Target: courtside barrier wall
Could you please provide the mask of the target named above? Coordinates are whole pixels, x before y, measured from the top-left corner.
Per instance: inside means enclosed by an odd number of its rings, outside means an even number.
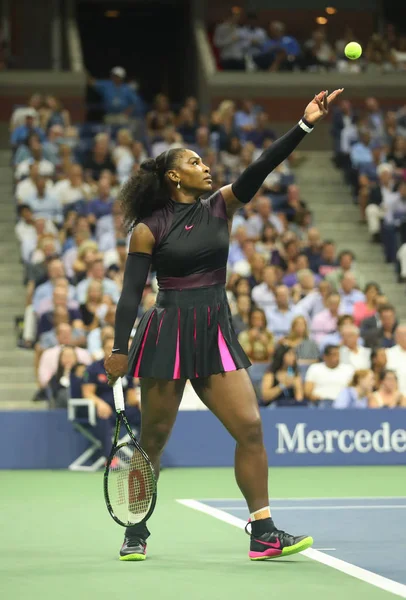
[[[270,464],[274,466],[332,466],[355,465],[406,465],[406,410],[314,410],[293,408],[262,411],[264,434]],[[0,412],[0,469],[65,469],[86,449],[88,442],[74,430],[65,410]],[[234,441],[209,411],[185,410],[180,412],[170,440],[164,453],[163,464],[167,467],[199,467],[232,466],[234,455]]]

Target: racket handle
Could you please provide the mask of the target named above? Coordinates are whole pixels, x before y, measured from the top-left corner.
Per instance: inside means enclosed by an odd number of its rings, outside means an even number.
[[[114,384],[113,387],[113,392],[115,407],[116,411],[124,411],[125,407],[124,400],[124,396],[122,382],[121,378],[118,378]]]

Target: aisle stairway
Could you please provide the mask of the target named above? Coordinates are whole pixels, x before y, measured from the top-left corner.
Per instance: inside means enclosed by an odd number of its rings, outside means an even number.
[[[40,405],[30,402],[36,389],[33,366],[33,352],[16,348],[15,317],[23,314],[25,299],[23,283],[23,269],[19,259],[19,252],[14,232],[15,216],[15,208],[13,200],[13,192],[12,171],[10,167],[10,151],[0,150],[0,157],[0,322],[0,337],[1,341],[0,356],[0,409],[25,408],[40,408]]]
[[[334,239],[338,250],[351,249],[356,255],[357,266],[363,275],[366,281],[377,281],[381,286],[389,301],[395,305],[400,319],[406,321],[406,314],[405,291],[404,286],[397,283],[393,265],[385,264],[381,246],[370,244],[367,227],[359,223],[359,210],[352,200],[349,189],[343,181],[342,173],[331,163],[331,152],[307,152],[307,159],[296,171],[297,182],[300,187],[303,199],[307,202],[310,210],[314,213],[315,223],[319,229],[324,239]]]

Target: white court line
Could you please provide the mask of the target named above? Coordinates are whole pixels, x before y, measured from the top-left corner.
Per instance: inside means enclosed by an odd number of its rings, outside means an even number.
[[[348,505],[304,506],[284,506],[280,507],[273,504],[271,506],[271,510],[289,511],[290,510],[294,511],[301,510],[311,510],[356,510],[363,509],[361,510],[378,509],[406,509],[406,505]],[[247,511],[247,507],[235,506],[223,506],[222,504],[221,509],[224,510]]]
[[[349,497],[300,497],[294,498],[276,497],[272,497],[268,500],[272,503],[276,501],[299,501],[319,501],[333,500],[337,501],[348,500],[369,500],[373,501],[378,500],[406,500],[406,496],[353,496]],[[202,498],[201,501],[206,502],[215,502],[213,501],[222,502],[240,502],[242,501],[241,497],[237,498],[220,498]]]
[[[399,596],[406,599],[406,585],[397,582],[347,562],[311,548],[300,553],[307,557],[344,573],[381,589]],[[217,508],[212,507],[192,499],[185,499],[181,500],[177,500],[178,503],[203,513],[241,529],[245,528],[246,522]]]

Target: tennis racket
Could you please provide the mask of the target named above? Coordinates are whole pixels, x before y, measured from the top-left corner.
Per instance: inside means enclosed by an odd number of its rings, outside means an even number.
[[[104,476],[104,495],[107,508],[112,518],[119,524],[125,527],[132,526],[147,521],[153,512],[155,507],[157,495],[157,482],[153,466],[147,455],[136,440],[134,436],[125,414],[124,396],[121,377],[115,383],[113,388],[116,417],[115,431],[112,449],[106,465]],[[128,441],[118,444],[121,424],[125,426],[129,437]]]

